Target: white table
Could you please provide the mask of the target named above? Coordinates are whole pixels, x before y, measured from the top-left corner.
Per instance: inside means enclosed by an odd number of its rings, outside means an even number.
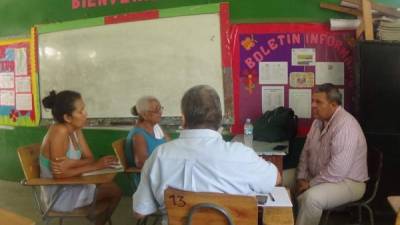
[[[270,161],[276,165],[281,174],[282,174],[283,168],[283,156],[287,155],[289,151],[289,141],[275,142],[271,142],[257,141],[253,140],[253,145],[252,147],[257,154],[262,157],[266,160]],[[243,134],[239,134],[234,137],[231,141],[234,142],[239,142],[243,143],[244,138]],[[287,147],[281,150],[274,150],[273,148],[278,145],[282,145],[287,146]]]

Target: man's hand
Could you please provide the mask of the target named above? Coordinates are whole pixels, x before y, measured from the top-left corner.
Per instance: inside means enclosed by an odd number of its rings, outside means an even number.
[[[297,196],[299,195],[308,189],[309,189],[310,186],[309,181],[308,181],[304,179],[298,179],[296,183],[296,187],[295,194]]]

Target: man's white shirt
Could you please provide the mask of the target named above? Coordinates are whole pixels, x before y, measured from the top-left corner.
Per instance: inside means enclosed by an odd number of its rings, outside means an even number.
[[[133,210],[139,214],[146,215],[153,213],[158,209],[164,210],[164,191],[168,186],[187,191],[204,192],[216,192],[223,193],[253,195],[257,193],[268,193],[275,186],[278,172],[276,167],[271,163],[262,159],[250,148],[240,143],[228,142],[224,141],[220,133],[209,129],[193,129],[181,131],[179,138],[159,146],[146,161],[141,174],[141,180],[138,188],[133,197]]]

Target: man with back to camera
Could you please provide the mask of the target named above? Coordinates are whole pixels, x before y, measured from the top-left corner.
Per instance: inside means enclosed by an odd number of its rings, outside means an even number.
[[[297,172],[296,191],[299,209],[296,222],[296,225],[318,225],[324,209],[329,209],[361,198],[365,191],[365,181],[368,180],[367,163],[367,146],[365,138],[361,128],[356,119],[341,106],[341,95],[338,89],[334,85],[327,83],[316,87],[312,96],[312,114],[315,119],[307,136],[306,141],[301,154]]]
[[[200,192],[216,192],[234,194],[244,194],[267,193],[281,180],[279,172],[273,164],[262,159],[251,149],[240,143],[225,142],[222,137],[217,131],[221,125],[222,115],[220,100],[218,95],[212,87],[204,85],[200,85],[191,88],[184,95],[181,101],[181,109],[183,116],[183,128],[178,139],[161,145],[155,150],[145,163],[142,172],[140,184],[133,196],[133,210],[136,217],[141,218],[158,210],[165,211],[164,200],[164,191],[169,186],[182,190]],[[163,224],[167,222],[164,217]]]

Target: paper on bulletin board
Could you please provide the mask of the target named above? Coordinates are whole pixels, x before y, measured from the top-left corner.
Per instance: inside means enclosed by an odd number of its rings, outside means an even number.
[[[300,118],[311,118],[311,89],[289,89],[289,107],[293,109],[296,115]]]
[[[27,55],[26,48],[15,48],[15,74],[16,76],[23,75],[27,75],[27,68],[28,70],[27,61]]]
[[[32,109],[32,95],[30,94],[16,94],[16,110],[25,111],[33,110]]]
[[[314,73],[312,72],[291,72],[290,75],[290,87],[299,88],[310,88],[314,86]]]
[[[280,106],[284,106],[284,86],[262,86],[262,111],[263,113],[269,110],[272,110]]]
[[[292,65],[295,66],[308,66],[315,65],[316,57],[315,49],[313,48],[292,48]]]
[[[14,106],[15,104],[15,92],[12,90],[0,90],[0,106]]]
[[[259,83],[262,84],[287,84],[288,82],[288,62],[260,62],[259,65]]]
[[[16,92],[31,92],[31,80],[29,76],[19,76],[15,78],[15,84]]]
[[[0,88],[3,89],[14,88],[14,74],[11,72],[0,72]]]
[[[335,85],[344,85],[344,63],[342,62],[317,62],[315,66],[316,76],[316,84],[331,83]]]

